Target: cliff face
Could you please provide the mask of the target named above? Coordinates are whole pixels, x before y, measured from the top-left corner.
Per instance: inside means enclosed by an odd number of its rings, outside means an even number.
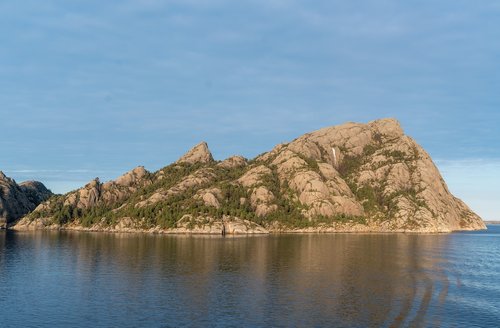
[[[199,144],[175,163],[151,174],[141,167],[137,168],[114,181],[103,184],[95,180],[78,190],[43,203],[31,214],[16,225],[18,229],[51,227],[56,228],[122,231],[131,230],[166,232],[211,232],[236,226],[239,232],[292,231],[384,231],[443,232],[462,230],[485,229],[483,221],[449,191],[438,170],[427,153],[411,138],[405,135],[396,119],[385,119],[363,124],[351,123],[322,129],[302,136],[287,144],[282,144],[250,161],[237,155],[220,162],[214,161],[206,143]]]
[[[4,173],[0,171],[0,227],[4,227],[8,224],[17,220],[36,208],[37,205],[47,200],[52,194],[42,183],[34,181],[24,182],[18,185],[13,179],[6,177]]]

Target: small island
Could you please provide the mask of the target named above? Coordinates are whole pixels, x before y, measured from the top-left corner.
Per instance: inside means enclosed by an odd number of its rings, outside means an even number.
[[[97,178],[78,190],[40,200],[40,204],[28,215],[26,210],[7,217],[6,222],[9,228],[17,230],[58,229],[87,231],[220,234],[226,233],[339,232],[412,232],[427,233],[486,229],[485,223],[460,200],[452,195],[430,156],[410,137],[405,134],[396,119],[380,119],[367,124],[351,123],[326,128],[306,134],[286,144],[281,144],[251,160],[237,155],[221,161],[215,161],[206,143],[200,143],[174,163],[154,172],[149,172],[141,165],[115,180],[103,183]]]

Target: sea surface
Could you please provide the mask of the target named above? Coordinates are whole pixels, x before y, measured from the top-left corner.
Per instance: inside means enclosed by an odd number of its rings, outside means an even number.
[[[500,225],[490,225],[488,231],[445,234],[314,234],[237,237],[56,232],[21,233],[0,231],[0,327],[343,327],[500,327]]]

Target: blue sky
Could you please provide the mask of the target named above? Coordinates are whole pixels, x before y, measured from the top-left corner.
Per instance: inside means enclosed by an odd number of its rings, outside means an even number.
[[[170,163],[199,141],[207,140],[216,158],[221,159],[236,153],[251,157],[312,130],[349,121],[365,122],[381,117],[397,117],[409,135],[413,136],[435,159],[452,191],[486,219],[500,219],[500,131],[500,4],[497,0],[367,1],[222,0],[52,1],[25,0],[0,2],[0,17],[0,169],[18,180],[39,179],[56,192],[67,192],[98,176],[107,181],[138,165],[155,170]]]

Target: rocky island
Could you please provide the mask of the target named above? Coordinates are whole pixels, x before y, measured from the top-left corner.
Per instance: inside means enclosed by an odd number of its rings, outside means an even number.
[[[38,205],[52,196],[52,192],[45,187],[42,183],[35,181],[29,181],[18,184],[13,179],[8,177],[0,170],[0,228],[4,228],[8,225],[16,221],[35,209]]]
[[[206,143],[200,143],[174,163],[155,172],[149,172],[143,167],[137,167],[115,180],[103,183],[97,178],[81,188],[63,195],[54,196],[37,206],[35,210],[9,227],[16,230],[43,229],[56,229],[123,232],[194,233],[344,232],[444,232],[485,229],[483,221],[460,200],[452,195],[429,155],[410,137],[405,135],[398,121],[391,119],[382,119],[365,124],[351,123],[325,128],[302,136],[286,144],[281,144],[251,160],[236,156],[220,161],[214,160]]]

